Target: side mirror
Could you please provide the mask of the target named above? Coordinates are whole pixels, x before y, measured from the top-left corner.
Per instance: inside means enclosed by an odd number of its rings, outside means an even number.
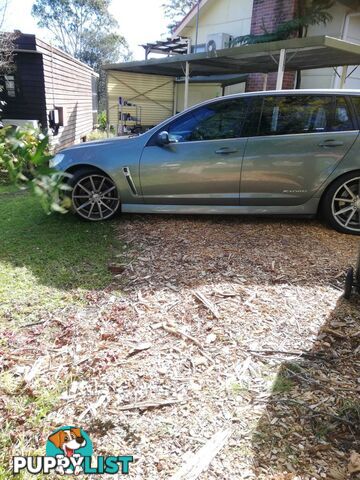
[[[170,144],[170,142],[169,135],[167,131],[163,131],[159,133],[157,138],[157,142],[159,146],[164,146]]]

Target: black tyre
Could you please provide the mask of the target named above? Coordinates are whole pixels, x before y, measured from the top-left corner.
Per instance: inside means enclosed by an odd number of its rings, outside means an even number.
[[[322,211],[323,215],[330,226],[340,232],[349,234],[360,235],[360,171],[356,171],[345,175],[333,182],[322,200]]]
[[[82,169],[74,173],[69,182],[72,189],[70,193],[72,204],[72,208],[75,214],[88,221],[103,221],[113,218],[118,212],[120,208],[120,201],[116,185],[110,177],[103,173],[97,170],[89,168],[90,169]]]

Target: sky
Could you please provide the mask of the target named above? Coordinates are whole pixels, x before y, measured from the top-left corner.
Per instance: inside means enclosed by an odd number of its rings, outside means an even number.
[[[119,33],[125,37],[129,44],[135,60],[142,60],[145,58],[144,49],[138,46],[140,44],[150,42],[161,39],[164,34],[166,38],[168,20],[164,19],[162,5],[165,0],[112,0],[110,11],[119,23]],[[24,33],[33,33],[48,42],[51,38],[48,32],[37,27],[36,22],[31,15],[31,8],[34,0],[10,0],[10,2],[5,21],[4,30],[11,31],[15,29],[19,30]]]

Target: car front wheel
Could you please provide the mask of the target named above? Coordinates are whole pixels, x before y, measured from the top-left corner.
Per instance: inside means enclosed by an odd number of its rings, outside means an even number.
[[[108,176],[96,170],[87,169],[76,172],[72,177],[69,183],[72,188],[71,194],[72,206],[75,213],[82,218],[91,221],[98,221],[107,220],[115,216],[119,209],[120,205],[120,201],[116,185]]]
[[[360,172],[353,172],[341,177],[332,184],[328,190],[323,200],[323,212],[327,221],[332,227],[341,232],[351,234],[360,235]]]

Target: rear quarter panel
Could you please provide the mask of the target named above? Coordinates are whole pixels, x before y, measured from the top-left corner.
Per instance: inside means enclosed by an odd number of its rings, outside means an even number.
[[[357,138],[342,160],[339,163],[335,169],[322,185],[317,192],[315,196],[320,198],[328,186],[335,180],[341,176],[352,171],[360,170],[360,132],[358,132]]]

